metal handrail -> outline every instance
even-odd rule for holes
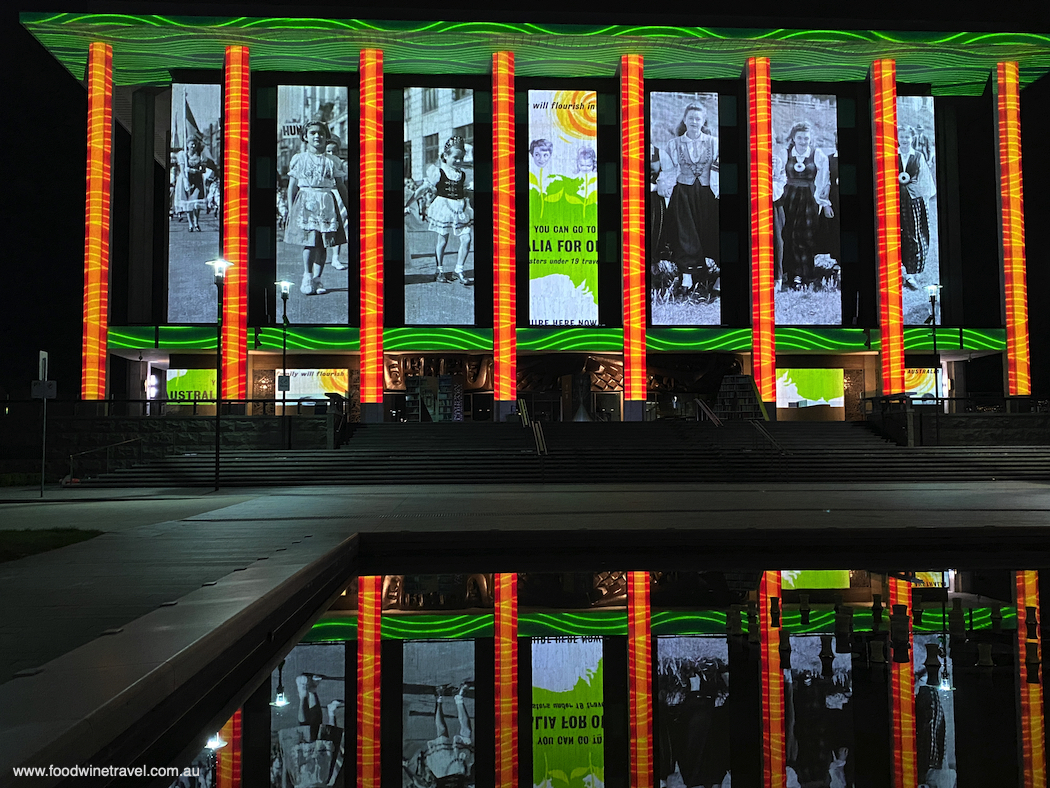
[[[785,455],[789,453],[785,449],[758,420],[751,419],[750,422],[753,427],[773,446],[778,450],[781,455]]]
[[[543,456],[548,454],[548,451],[541,422],[535,421],[532,424],[532,428],[535,446],[537,455]]]
[[[117,446],[129,443],[137,442],[143,440],[140,438],[129,439],[104,446],[98,447],[69,455],[70,459],[95,452],[102,451]]]
[[[708,404],[699,398],[694,398],[694,402],[698,405],[699,411],[703,413],[716,427],[720,427],[724,426],[722,421]],[[699,413],[698,411],[697,421],[700,421]]]
[[[517,403],[521,423],[523,428],[527,428],[530,424],[530,422],[526,400],[522,398],[518,398]]]

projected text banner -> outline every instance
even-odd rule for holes
[[[466,89],[408,87],[404,91],[405,211],[404,216],[405,282],[405,323],[417,325],[474,325],[474,134],[473,91]]]
[[[930,302],[927,287],[940,285],[936,185],[936,156],[934,118],[934,101],[932,96],[897,96],[898,169],[902,268],[903,325],[923,325],[930,315]],[[941,324],[939,295],[936,303],[937,323]]]
[[[598,325],[597,212],[597,99],[595,91],[530,90],[528,94],[529,118],[529,241],[530,325]]]
[[[776,325],[839,325],[842,321],[840,282],[839,195],[839,162],[837,148],[837,98],[833,95],[792,94],[772,94],[774,231],[775,277],[777,283],[775,301]]]
[[[213,323],[216,317],[213,277],[203,264],[220,256],[221,187],[222,135],[222,87],[217,84],[188,84],[174,83],[172,89],[169,167],[168,270],[168,322],[173,323]]]
[[[537,637],[532,640],[533,708],[532,723],[533,783],[536,788],[564,783],[587,786],[604,784],[604,712],[603,639],[599,637],[565,637],[547,638]]]
[[[650,186],[649,203],[652,325],[719,325],[721,321],[719,275],[720,271],[718,195],[718,97],[716,93],[672,93],[652,92],[650,96]]]
[[[278,180],[276,199],[278,215],[277,265],[278,279],[294,282],[288,304],[289,321],[296,324],[344,324],[348,322],[349,262],[347,257],[348,205],[347,184],[348,96],[345,86],[278,86],[277,168]]]

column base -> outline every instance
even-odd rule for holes
[[[644,420],[645,414],[645,400],[624,400],[623,405],[623,422],[639,422]]]
[[[495,423],[516,420],[518,419],[516,400],[502,401],[496,400],[493,405],[493,415]]]
[[[361,419],[362,423],[382,423],[384,419],[384,407],[383,403],[361,403]]]

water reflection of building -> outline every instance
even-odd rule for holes
[[[404,165],[405,177],[409,177],[418,182],[423,178],[428,167],[436,163],[446,141],[453,135],[463,137],[468,147],[467,164],[471,165],[474,138],[473,90],[464,88],[426,88],[405,88],[404,113],[405,120]]]

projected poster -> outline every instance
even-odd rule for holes
[[[721,323],[718,188],[718,97],[716,93],[684,93],[652,92],[650,96],[650,179],[649,212],[651,321],[653,325],[717,325]]]
[[[473,91],[468,89],[407,87],[404,91],[404,132],[405,192],[404,230],[405,270],[405,323],[418,325],[473,325],[475,321],[474,307],[474,134]]]
[[[772,100],[775,298],[776,325],[837,325],[842,323],[840,276],[839,187],[839,162],[837,148],[837,98],[833,95],[791,94],[772,94]]]
[[[603,642],[601,637],[574,637],[532,638],[533,712],[532,722],[533,780],[534,788],[600,788],[604,783],[604,709]]]
[[[289,389],[287,393],[287,399],[300,398],[311,398],[324,399],[328,393],[336,393],[346,397],[349,389],[349,371],[345,369],[291,369],[287,370],[275,369],[274,374],[275,378],[286,374],[289,378]],[[277,392],[279,398],[285,392]]]
[[[852,703],[852,655],[835,653],[832,635],[790,636],[790,670],[784,670],[785,714],[786,719],[787,785],[831,786],[842,788],[855,785],[855,729]]]
[[[939,266],[939,243],[936,202],[936,156],[933,96],[897,96],[897,109],[899,154],[897,163],[900,200],[903,320],[905,325],[923,325],[931,315],[930,302],[926,287],[940,285]],[[940,321],[940,297],[936,303],[938,325]]]
[[[597,100],[595,91],[530,90],[528,94],[529,114],[528,152],[529,156],[529,234],[530,324],[536,326],[595,326],[598,320],[597,209]]]
[[[212,273],[203,264],[220,256],[222,134],[221,129],[221,85],[174,83],[172,90],[169,166],[168,245],[168,321],[172,323],[213,323],[216,318],[216,296]]]
[[[277,221],[276,259],[278,279],[294,283],[288,303],[288,318],[293,324],[346,324],[348,320],[349,267],[347,240],[349,230],[347,181],[348,99],[346,88],[333,86],[282,86],[278,87],[277,165],[278,179],[276,199]]]
[[[341,642],[318,644],[300,644],[289,653],[282,665],[272,674],[270,684],[271,696],[276,702],[281,692],[288,704],[279,706],[272,703],[270,717],[271,786],[326,786],[340,788],[345,784],[344,777],[346,730],[345,697],[356,688],[352,680],[348,686],[345,674],[345,645]]]
[[[916,729],[917,773],[921,783],[929,785],[955,784],[959,778],[956,751],[956,733],[952,676],[954,669],[951,651],[950,640],[939,634],[915,634],[913,640],[913,657]]]
[[[165,371],[166,379],[166,399],[171,400],[185,401],[204,400],[214,400],[216,396],[216,369],[169,369]]]
[[[850,570],[783,570],[781,573],[783,590],[800,589],[804,590],[819,589],[850,589]]]
[[[776,395],[778,408],[793,408],[826,405],[833,407],[844,407],[845,398],[844,369],[777,369],[776,371]]]
[[[475,742],[473,729],[476,716],[474,687],[475,677],[475,649],[473,640],[442,640],[438,641],[406,641],[403,645],[402,738],[402,788],[422,788],[445,785],[457,788],[472,788],[475,784]]]
[[[661,786],[712,786],[728,784],[730,765],[731,729],[729,699],[729,662],[728,643],[725,637],[660,637],[657,644],[657,668],[658,702],[656,724],[659,746],[658,774]]]

